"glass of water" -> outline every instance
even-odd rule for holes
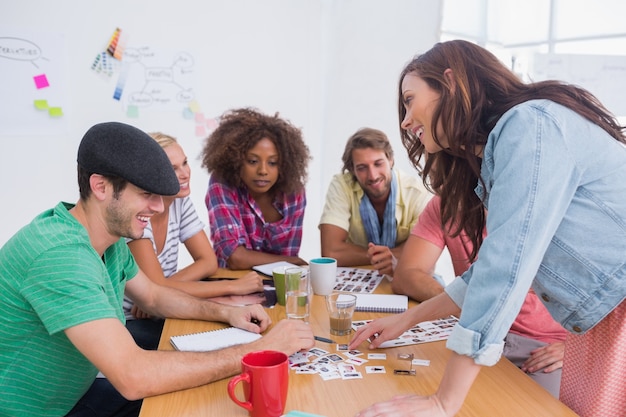
[[[297,267],[292,267],[285,270],[285,286],[286,310],[287,318],[301,320],[307,322],[309,321],[310,307],[310,295],[311,293],[309,275],[305,269]]]

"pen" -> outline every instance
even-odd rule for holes
[[[325,338],[318,336],[314,336],[314,338],[315,340],[327,343],[336,343],[333,340]]]

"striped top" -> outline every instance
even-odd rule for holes
[[[165,243],[161,253],[157,253],[157,257],[166,278],[177,272],[178,269],[179,245],[203,230],[204,225],[198,216],[190,197],[175,199],[169,207],[168,226]],[[150,222],[144,230],[143,238],[152,240],[151,241],[156,254],[157,250],[152,228]],[[127,320],[133,320],[134,318],[130,311],[134,303],[127,297],[124,298],[124,307],[125,315]]]
[[[41,214],[12,237],[0,250],[0,394],[3,416],[63,416],[70,410],[94,381],[97,370],[72,344],[63,331],[78,324],[104,318],[117,318],[123,321],[122,300],[125,283],[137,274],[138,268],[123,239],[109,247],[101,258],[91,245],[88,234],[82,225],[67,211],[74,206],[60,202],[56,207]]]

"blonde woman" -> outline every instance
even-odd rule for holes
[[[215,273],[218,267],[216,256],[190,198],[190,176],[191,172],[185,152],[174,137],[159,132],[149,134],[163,149],[167,155],[177,176],[180,186],[180,192],[174,196],[163,196],[164,212],[152,216],[142,238],[128,241],[128,245],[140,268],[153,281],[161,285],[173,287],[198,297],[204,298],[235,294],[240,295],[263,291],[262,277],[253,272],[237,280],[227,280],[207,282],[201,280]],[[124,305],[128,328],[139,345],[147,349],[156,349],[164,320],[151,318],[132,304],[131,300],[126,299]],[[178,258],[180,243],[183,243],[193,259],[192,263],[182,269],[178,270]]]

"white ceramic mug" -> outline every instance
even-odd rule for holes
[[[314,293],[318,295],[328,295],[332,293],[336,282],[337,268],[337,260],[333,258],[323,257],[310,260],[309,265],[309,272],[311,284]]]

